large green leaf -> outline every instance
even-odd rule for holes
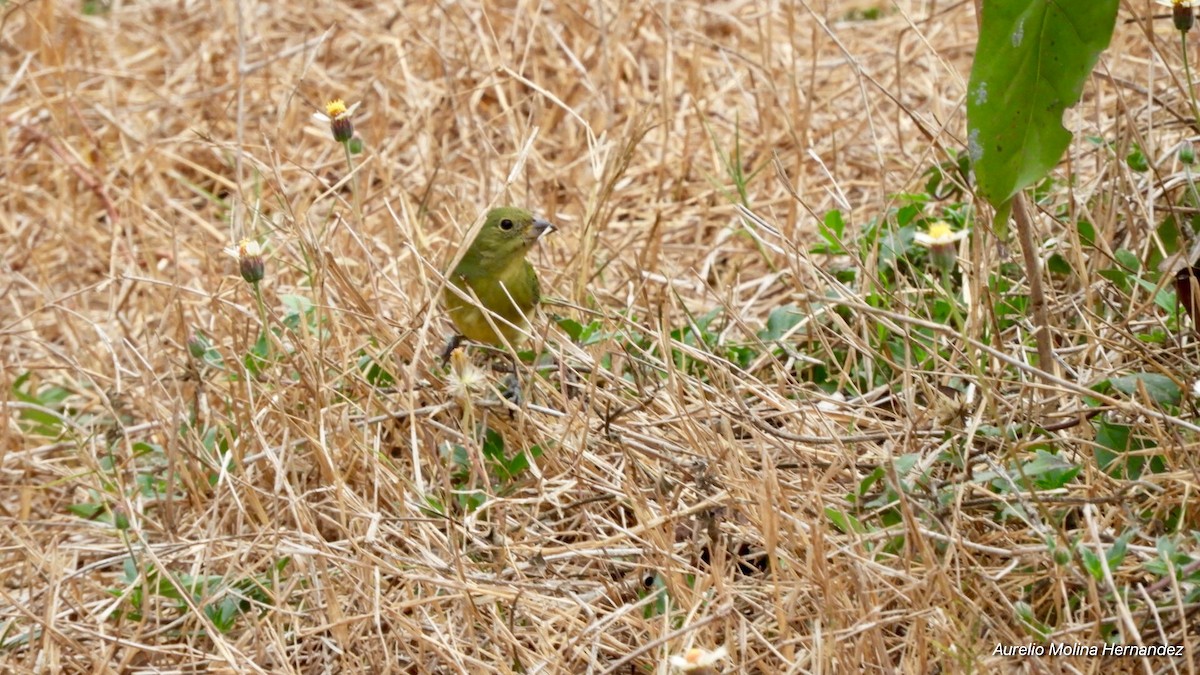
[[[1010,200],[1017,192],[1039,180],[1057,164],[1072,135],[1062,126],[1062,112],[1079,101],[1084,83],[1112,35],[1119,0],[983,0],[981,31],[968,89],[968,145],[980,192],[996,208]]]
[[[1144,386],[1149,396],[1157,403],[1161,405],[1176,405],[1180,403],[1182,393],[1178,385],[1170,378],[1162,374],[1141,372],[1123,376],[1110,378],[1110,382],[1114,388],[1123,393],[1130,396],[1137,395],[1139,382]]]

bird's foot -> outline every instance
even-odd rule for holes
[[[523,397],[519,380],[516,373],[510,373],[504,377],[500,393],[503,398],[516,406],[520,406]]]
[[[440,355],[440,363],[444,368],[447,364],[449,359],[454,350],[458,348],[464,341],[465,337],[460,334],[455,334],[450,338]]]

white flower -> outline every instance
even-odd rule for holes
[[[1168,7],[1173,7],[1177,5],[1187,8],[1191,8],[1200,7],[1200,0],[1155,0],[1156,4]]]
[[[330,101],[326,105],[326,112],[322,113],[318,112],[313,114],[313,119],[328,124],[334,121],[346,118],[352,116],[361,103],[360,101],[348,106],[340,99],[335,99]]]
[[[264,252],[260,243],[252,239],[247,238],[239,241],[236,246],[230,246],[223,249],[223,252],[240,261],[248,257],[261,257]]]
[[[947,273],[954,269],[956,265],[957,251],[957,244],[969,234],[966,230],[954,231],[948,222],[938,220],[928,225],[926,232],[917,232],[914,236],[915,243],[928,249],[930,253],[930,259],[936,267]]]
[[[246,238],[239,241],[235,247],[226,247],[223,251],[238,260],[240,274],[248,283],[257,283],[263,279],[265,272],[262,244],[253,239]]]
[[[670,666],[684,672],[694,672],[703,669],[707,672],[720,661],[726,658],[728,653],[726,647],[722,646],[714,650],[707,650],[700,648],[690,648],[682,655],[675,655],[670,658]]]
[[[486,373],[470,361],[464,348],[458,347],[450,355],[451,370],[447,378],[448,390],[462,402],[469,402],[473,396],[482,392],[488,387],[488,381]]]
[[[949,223],[942,221],[936,221],[928,226],[926,232],[916,232],[914,236],[915,243],[924,247],[931,248],[953,244],[965,238],[968,234],[967,230],[953,231]]]
[[[332,134],[335,140],[341,143],[346,143],[354,137],[354,127],[352,117],[361,102],[356,102],[348,108],[342,99],[335,99],[326,103],[326,113],[314,113],[313,118],[329,125]]]

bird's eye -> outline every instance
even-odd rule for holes
[[[500,223],[501,229],[507,231],[512,229],[513,225],[513,221],[509,219],[503,219]]]

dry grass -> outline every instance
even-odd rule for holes
[[[12,672],[192,672],[205,667],[251,672],[667,672],[667,657],[691,646],[728,646],[731,672],[1193,672],[1199,647],[1188,583],[1150,573],[1160,535],[1195,557],[1196,430],[1190,405],[1165,412],[1143,392],[1084,401],[1088,386],[1130,372],[1166,373],[1187,389],[1196,377],[1195,345],[1139,339],[1176,325],[1141,286],[1124,293],[1098,275],[1121,247],[1145,259],[1158,244],[1152,232],[1184,189],[1156,190],[1179,171],[1170,151],[1186,134],[1175,34],[1133,2],[1070,123],[1079,134],[1036,223],[1075,273],[1048,277],[1062,379],[1039,380],[1024,323],[973,344],[948,325],[923,326],[908,310],[936,292],[901,279],[882,289],[880,256],[810,256],[819,218],[840,210],[851,242],[924,185],[923,172],[963,145],[963,99],[976,28],[970,4],[900,0],[876,20],[847,20],[850,2],[598,3],[362,3],[300,7],[286,3],[121,3],[90,17],[72,3],[12,2],[2,6],[0,277],[0,481],[0,658]],[[437,305],[441,269],[488,204],[527,204],[562,226],[533,256],[556,315],[594,326],[602,338],[576,345],[547,317],[535,323],[545,372],[523,368],[524,397],[516,409],[483,392],[463,398],[435,359],[450,328]],[[995,657],[995,645],[1034,642],[1018,613],[1023,602],[1058,642],[1186,645],[1180,658]],[[1100,403],[1147,442],[1163,465],[1133,481],[1096,467],[1096,421],[1080,417]],[[268,240],[263,297],[273,362],[244,366],[264,323],[254,296],[222,249],[244,235]],[[1049,449],[1082,473],[1052,491],[977,477]],[[342,149],[310,115],[330,96],[363,102],[354,119],[365,148],[350,179]],[[755,337],[772,311],[789,303],[805,310],[784,351]],[[919,369],[880,346],[887,331],[944,347]],[[539,447],[533,466],[506,477],[484,459],[483,426],[508,456]],[[1080,560],[1133,529],[1128,552],[1096,579]],[[726,160],[736,146],[751,170],[742,211]],[[1136,142],[1159,170],[1136,175],[1121,161]],[[1095,247],[1074,238],[1073,218],[1096,225]],[[210,362],[188,355],[197,334],[211,340]],[[708,345],[695,339],[702,317],[717,308]],[[917,463],[900,491],[899,456]],[[380,380],[362,361],[372,359],[395,380]],[[830,374],[819,388],[807,357]],[[728,346],[742,347],[748,362],[731,363]],[[852,513],[858,525],[837,527],[836,513]]]

